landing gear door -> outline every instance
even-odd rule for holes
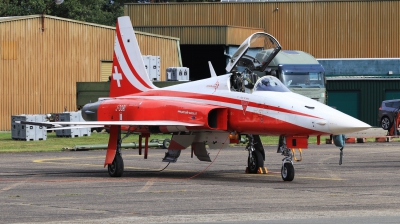
[[[227,132],[199,132],[201,133],[197,133],[194,142],[199,142],[206,143],[209,147],[211,149],[217,149],[226,148],[229,144],[229,133]]]

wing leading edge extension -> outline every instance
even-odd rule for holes
[[[88,127],[100,127],[110,125],[116,125],[137,126],[182,126],[193,127],[205,125],[202,123],[193,123],[173,121],[99,121],[77,122],[38,122],[20,121],[16,121],[16,123],[26,124],[31,125],[41,126],[49,128],[61,129],[65,129],[78,128],[77,126]],[[63,127],[66,125],[72,125],[69,127]]]

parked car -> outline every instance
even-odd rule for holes
[[[394,119],[400,109],[400,99],[396,99],[392,100],[388,100],[382,101],[382,103],[379,109],[378,116],[378,121],[381,127],[385,130],[389,130],[393,124]]]

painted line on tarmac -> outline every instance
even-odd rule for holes
[[[154,180],[153,178],[149,180],[148,180],[144,186],[140,189],[136,192],[139,192],[140,193],[148,191],[148,189],[154,184]]]
[[[15,188],[28,182],[33,182],[31,181],[37,177],[31,177],[29,178],[28,178],[22,181],[20,181],[5,187],[1,189],[0,188],[0,193],[2,193],[10,190]]]

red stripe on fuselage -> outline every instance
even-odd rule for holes
[[[145,87],[151,89],[152,89],[140,76],[137,72],[132,64],[130,59],[126,51],[123,40],[122,39],[121,34],[119,29],[119,25],[117,24],[116,30],[117,36],[118,41],[121,48],[121,50],[124,56],[124,59],[127,63],[130,69],[134,75],[137,80]],[[142,58],[138,59],[135,60],[142,60]]]
[[[255,112],[247,112],[244,115],[240,109],[232,109],[230,114],[229,127],[231,131],[237,131],[240,133],[253,134],[268,135],[272,135],[274,136],[283,134],[290,135],[315,135],[328,134],[326,132],[305,127],[283,120],[277,119],[276,117],[270,116],[263,114],[259,114]]]
[[[193,99],[213,101],[227,103],[238,105],[242,105],[242,100],[219,96],[202,94],[187,92],[183,92],[167,90],[157,90],[153,91],[149,91],[143,92],[137,94],[124,96],[120,98],[132,96],[136,97],[139,96],[152,96],[173,97],[177,97]],[[260,104],[252,102],[248,103],[247,107],[252,107],[271,110],[281,112],[309,117],[320,119],[322,118],[307,114],[302,113],[295,111],[282,108],[268,105]]]

